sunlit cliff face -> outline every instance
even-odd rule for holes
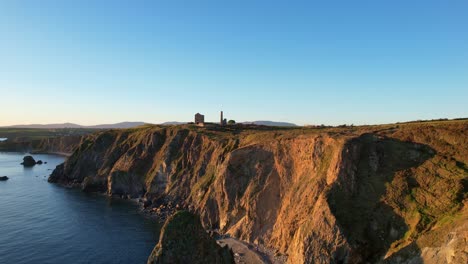
[[[66,163],[55,170],[49,181],[82,188],[88,191],[98,191],[117,196],[146,198],[155,206],[163,202],[171,201],[198,213],[205,228],[214,228],[246,241],[265,245],[287,255],[290,263],[353,263],[385,261],[389,262],[417,258],[436,258],[426,254],[427,248],[446,247],[445,235],[451,232],[463,232],[466,218],[461,217],[465,212],[468,164],[467,135],[468,123],[464,121],[326,129],[250,129],[212,130],[190,126],[183,126],[167,128],[150,126],[144,128],[103,132],[89,136],[83,141]],[[452,245],[454,253],[461,249]]]

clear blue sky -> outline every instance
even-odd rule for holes
[[[155,123],[174,120],[191,121],[195,112],[203,112],[208,120],[216,121],[222,108],[227,118],[240,121],[257,120],[287,121],[302,124],[365,124],[445,117],[468,117],[468,1],[415,1],[202,1],[61,1],[19,1],[0,1],[0,124],[73,122],[83,124],[112,123],[122,121],[143,121]]]

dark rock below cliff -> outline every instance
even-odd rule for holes
[[[23,158],[23,162],[20,164],[26,167],[31,167],[35,165],[36,165],[36,163],[35,159],[31,156],[26,156]]]
[[[54,183],[58,183],[61,178],[63,177],[64,173],[64,163],[61,164],[57,166],[56,167],[50,176],[49,175],[48,182]]]
[[[218,263],[222,264],[227,263],[234,263],[234,259],[231,251],[226,247],[220,247],[213,238],[210,237],[203,228],[198,217],[195,215],[186,211],[179,211],[169,218],[164,225],[161,233],[159,242],[153,250],[148,260],[148,264],[177,263]]]
[[[0,176],[0,181],[5,181],[9,179],[7,176]]]
[[[98,182],[97,182],[90,177],[86,177],[81,184],[81,189],[85,192],[104,192],[105,190],[102,183]]]

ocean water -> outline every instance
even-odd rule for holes
[[[0,263],[145,263],[152,249],[157,242],[159,229],[156,223],[145,218],[138,213],[136,205],[130,201],[109,198],[98,194],[87,194],[78,190],[64,188],[47,182],[47,177],[57,165],[64,161],[64,157],[52,155],[33,155],[35,159],[48,162],[48,164],[37,165],[32,168],[24,168],[20,164],[24,155],[20,153],[8,153],[0,152],[0,176],[9,176],[9,181],[0,181]]]

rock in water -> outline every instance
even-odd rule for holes
[[[0,181],[5,181],[9,179],[7,176],[0,176]]]
[[[42,160],[39,160],[35,163],[39,165],[43,164]]]
[[[230,264],[235,262],[232,254],[228,247],[220,247],[213,238],[210,237],[203,228],[199,219],[196,215],[186,211],[177,212],[167,220],[162,229],[159,242],[153,250],[148,260],[147,264],[184,263],[190,263],[194,264],[209,263]]]
[[[26,167],[30,167],[36,165],[36,162],[32,156],[25,156],[23,159],[23,163],[20,164]]]

